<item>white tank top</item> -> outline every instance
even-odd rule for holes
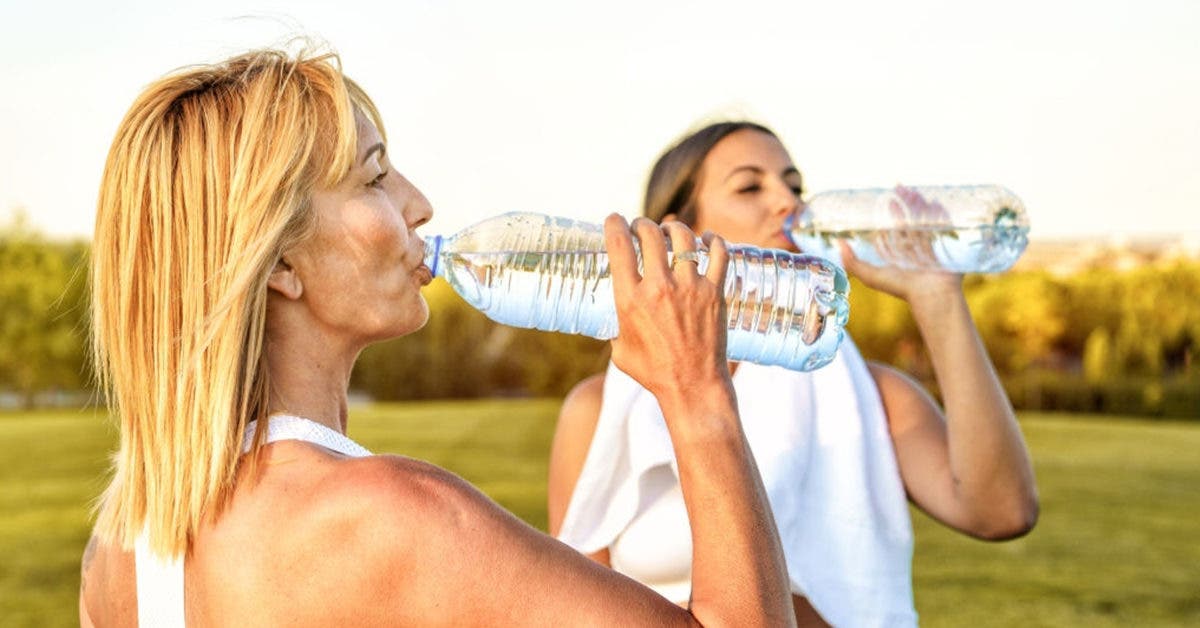
[[[659,466],[648,471],[642,476],[643,506],[621,534],[615,538],[610,546],[610,564],[614,570],[632,577],[649,586],[675,604],[687,604],[691,594],[692,541],[689,522],[680,485],[669,467]]]
[[[743,363],[732,376],[742,425],[761,476],[783,546],[793,593],[804,596],[829,623],[846,628],[917,625],[911,586],[912,534],[904,488],[899,475],[882,401],[865,362],[847,337],[832,364],[807,374]],[[655,397],[611,364],[604,382],[603,400],[594,436],[558,535],[561,540],[587,554],[607,548],[612,567],[652,588],[673,602],[686,602],[690,598],[691,537],[669,433]]]
[[[138,619],[139,625],[160,628],[180,628],[184,627],[184,578],[182,557],[165,559],[150,551],[147,534],[145,529],[135,542],[135,557]],[[268,418],[268,430],[263,444],[284,440],[299,440],[315,444],[350,457],[370,456],[371,452],[347,437],[325,426],[304,418],[287,415],[274,415]],[[243,453],[249,451],[257,426],[252,421],[247,427],[243,440]]]

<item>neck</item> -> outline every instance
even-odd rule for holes
[[[269,337],[266,347],[266,358],[271,390],[269,412],[295,415],[320,423],[342,434],[346,434],[347,414],[347,395],[352,368],[358,354],[357,350],[346,348],[339,351],[331,348],[332,343],[316,329],[308,329],[298,333],[275,334]]]

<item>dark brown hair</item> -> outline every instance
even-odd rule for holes
[[[646,188],[643,204],[643,215],[659,222],[668,214],[675,214],[679,220],[690,226],[695,223],[696,216],[694,202],[696,185],[704,159],[718,142],[732,133],[746,129],[758,131],[777,138],[775,132],[760,124],[747,121],[727,121],[708,125],[682,138],[662,154],[652,168]]]

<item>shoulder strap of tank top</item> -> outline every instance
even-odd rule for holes
[[[371,452],[344,435],[316,422],[301,417],[289,415],[271,415],[267,421],[267,432],[263,443],[269,443],[284,440],[302,440],[353,457],[371,456]],[[243,452],[248,452],[258,425],[252,421],[247,427],[243,440]]]

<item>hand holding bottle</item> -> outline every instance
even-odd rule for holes
[[[940,202],[927,200],[917,189],[896,185],[887,201],[887,209],[897,225],[910,225],[912,229],[881,230],[874,235],[874,246],[886,264],[873,264],[856,256],[852,247],[845,241],[837,242],[844,268],[868,286],[909,302],[927,295],[932,299],[940,299],[962,292],[962,275],[944,269],[938,262],[933,249],[937,227],[946,227],[952,224],[950,214]],[[910,261],[915,268],[907,268],[903,261]]]
[[[638,272],[638,256],[629,227],[619,215],[608,216],[604,228],[620,331],[613,341],[612,361],[658,397],[699,394],[705,388],[729,379],[726,350],[726,311],[723,289],[729,255],[723,240],[706,233],[705,241],[710,262],[702,275],[695,260],[696,238],[689,228],[678,222],[659,225],[645,218],[634,219],[632,230],[637,236],[642,258],[642,272]],[[663,233],[670,237],[672,254],[669,261]]]
[[[939,264],[933,246],[938,228],[951,228],[952,222],[949,212],[937,201],[929,201],[916,190],[898,184],[893,190],[893,194],[887,198],[887,210],[896,225],[906,225],[913,228],[901,228],[877,232],[874,236],[875,246],[881,257],[892,265],[903,266],[905,261],[910,261],[913,265],[924,268],[938,268]]]
[[[878,266],[862,260],[856,256],[852,247],[847,242],[838,242],[838,247],[845,270],[850,276],[858,278],[866,286],[906,301],[912,304],[925,300],[939,301],[947,297],[962,294],[962,274],[937,269],[925,270],[912,270],[889,266]]]
[[[1006,188],[992,185],[969,186],[897,186],[893,189],[830,190],[816,195],[789,217],[784,231],[801,252],[837,260],[840,241],[849,243],[857,258],[877,266],[892,266],[911,269],[938,269],[953,272],[999,272],[1010,268],[1026,247],[1029,225],[1022,201]]]
[[[619,331],[613,342],[612,361],[656,396],[669,431],[692,535],[692,598],[687,607],[698,625],[715,625],[736,617],[738,625],[789,625],[794,618],[787,572],[781,544],[766,494],[743,432],[726,356],[726,312],[724,288],[731,254],[722,240],[706,233],[708,266],[700,273],[695,235],[679,222],[661,226],[646,218],[635,219],[632,229],[639,243],[642,271],[637,270],[639,254],[625,220],[614,213],[604,223],[605,246],[609,259]],[[672,253],[668,255],[664,233],[669,236]]]

